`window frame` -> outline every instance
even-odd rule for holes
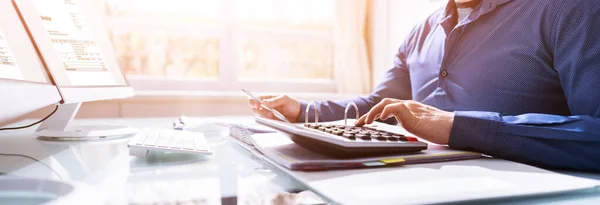
[[[198,35],[219,38],[219,50],[218,77],[202,79],[184,79],[154,76],[132,75],[126,75],[128,81],[134,89],[146,91],[236,91],[242,88],[264,92],[293,92],[316,93],[337,93],[335,75],[330,79],[310,79],[246,78],[241,77],[237,74],[242,65],[240,55],[243,49],[243,39],[252,35],[275,36],[280,39],[311,38],[328,42],[334,43],[334,37],[326,32],[318,31],[269,29],[242,25],[237,22],[234,15],[233,0],[223,0],[220,7],[221,11],[219,21],[216,26],[194,25],[192,29],[188,25],[183,29]],[[140,22],[124,23],[120,20],[109,18],[104,12],[106,8],[103,0],[97,0],[102,10],[101,17],[107,28],[112,28],[125,25],[129,30],[131,25],[143,27],[149,24],[180,28],[186,24],[174,25],[170,22]],[[332,66],[332,73],[335,73],[335,60],[333,54],[331,58]],[[273,64],[270,62],[270,72],[274,72]]]

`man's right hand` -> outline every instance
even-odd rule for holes
[[[262,100],[263,104],[270,108],[274,109],[278,111],[286,117],[290,122],[295,123],[300,115],[301,111],[301,106],[299,101],[286,95],[279,95],[275,96],[271,95],[265,95],[263,96],[258,96],[258,98]],[[269,111],[261,107],[260,103],[253,99],[250,99],[249,102],[253,112],[257,114],[262,117],[273,119],[277,120],[277,118]]]

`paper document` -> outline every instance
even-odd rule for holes
[[[341,204],[428,204],[492,198],[553,193],[590,188],[600,185],[598,181],[568,176],[533,168],[529,171],[523,172],[489,169],[477,166],[468,166],[446,165],[437,169],[416,167],[377,171],[334,178],[317,181],[309,184],[320,193],[325,193],[330,198]]]

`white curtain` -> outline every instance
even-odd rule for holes
[[[365,30],[367,21],[368,7],[368,0],[336,0],[336,25],[334,31],[335,35],[334,46],[334,76],[337,86],[337,92],[342,93],[362,94],[370,92],[371,88],[371,78],[372,80]]]

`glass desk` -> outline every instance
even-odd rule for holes
[[[13,155],[0,155],[0,179],[23,177],[64,181],[77,187],[84,199],[85,204],[219,204],[227,205],[234,204],[293,204],[294,200],[303,199],[311,202],[324,203],[302,185],[284,173],[273,171],[270,166],[264,165],[230,139],[226,128],[211,130],[204,133],[212,147],[214,155],[209,157],[178,154],[168,154],[154,153],[145,158],[130,157],[127,143],[131,138],[104,140],[76,141],[53,141],[39,140],[33,134],[35,126],[29,129],[0,132],[0,153]],[[600,189],[575,193],[568,193],[551,196],[490,200],[482,203],[491,204],[598,204],[600,200]],[[75,124],[83,125],[102,124],[121,124],[140,128],[144,127],[171,128],[174,118],[152,118],[150,119],[88,119],[76,120]],[[250,123],[254,121],[252,117],[212,117],[205,120],[212,121],[234,123]],[[571,172],[562,173],[590,178],[600,179],[600,175]],[[331,172],[323,173],[308,173],[304,175],[317,175],[323,178],[330,176]],[[41,161],[39,162],[19,155],[26,155]],[[473,201],[472,204],[478,204],[483,202]],[[34,121],[28,121],[21,124],[26,124]]]
[[[256,161],[234,142],[229,140],[227,128],[205,134],[213,149],[213,156],[208,157],[169,153],[151,153],[147,158],[139,158],[129,155],[127,144],[130,138],[106,140],[74,141],[69,142],[40,140],[32,135],[36,127],[23,130],[4,132],[0,134],[0,153],[26,155],[42,161],[38,162],[21,156],[0,156],[0,172],[5,173],[2,177],[24,177],[59,180],[75,183],[89,188],[96,198],[92,201],[106,201],[100,204],[267,204],[285,202],[286,196],[303,191],[304,187],[288,178],[277,174]],[[75,124],[119,124],[137,127],[148,127],[171,128],[173,119],[124,119],[76,120]],[[253,118],[245,117],[210,118],[237,123],[252,122]]]

